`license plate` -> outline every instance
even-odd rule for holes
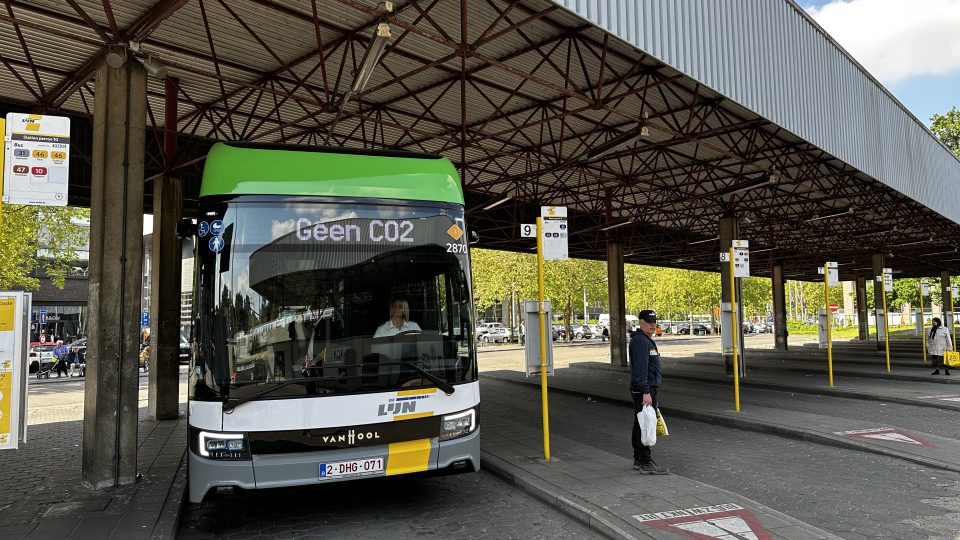
[[[345,461],[319,464],[319,475],[320,479],[357,477],[382,474],[384,469],[384,457],[373,458]]]

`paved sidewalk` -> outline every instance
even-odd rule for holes
[[[685,478],[631,475],[629,459],[555,435],[551,436],[552,461],[542,461],[542,439],[505,426],[485,424],[483,444],[484,464],[524,489],[538,495],[608,536],[624,538],[658,536],[683,524],[693,530],[705,520],[695,515],[706,510],[688,511],[699,506],[722,508],[721,499],[757,516],[754,522],[740,516],[739,526],[759,523],[767,531],[756,538],[802,538],[831,537],[828,533],[800,523],[756,503]],[[693,358],[669,357],[664,359],[665,384],[669,385],[670,401],[661,408],[665,414],[790,437],[884,455],[941,469],[960,471],[960,441],[884,423],[875,423],[759,406],[743,400],[740,413],[734,410],[732,379],[725,376],[717,354]],[[825,352],[804,349],[786,354],[766,350],[753,355],[750,374],[743,388],[760,387],[960,410],[960,389],[951,395],[949,385],[942,392],[931,392],[929,382],[952,384],[948,379],[916,374],[922,364],[899,367],[884,380],[835,376],[835,387],[831,389],[826,382]],[[631,406],[625,391],[630,371],[601,362],[578,362],[557,366],[556,375],[549,380],[550,389]],[[860,344],[841,347],[847,357],[844,364],[852,375],[876,373],[876,367],[868,364],[871,352]],[[540,379],[527,377],[512,368],[483,371],[480,377],[538,387]],[[822,354],[824,367],[812,367]],[[820,369],[823,378],[810,375]],[[688,510],[677,515],[670,510]]]
[[[577,519],[599,533],[612,538],[746,538],[769,539],[834,539],[838,537],[741,496],[673,474],[661,476],[642,475],[632,469],[632,460],[555,434],[551,438],[551,461],[543,460],[543,444],[539,431],[528,429],[522,422],[496,423],[485,421],[482,442],[483,466],[518,487]]]
[[[47,540],[68,539],[173,539],[186,481],[183,460],[186,441],[186,419],[181,410],[180,419],[158,422],[141,419],[138,426],[138,469],[143,476],[133,485],[99,491],[88,490],[81,485],[82,421],[73,421],[34,425],[29,426],[27,444],[15,451],[4,451],[0,456],[3,472],[0,476],[0,539],[22,538]]]

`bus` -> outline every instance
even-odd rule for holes
[[[446,158],[416,153],[305,147],[216,143],[207,155],[201,184],[198,219],[190,232],[196,240],[192,337],[194,348],[188,378],[188,500],[199,504],[208,494],[342,481],[413,473],[436,474],[475,472],[480,468],[479,389],[474,332],[471,275],[463,193],[455,168]]]

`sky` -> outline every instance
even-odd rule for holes
[[[797,0],[802,7],[849,53],[893,94],[907,109],[929,127],[932,114],[944,114],[952,107],[960,107],[960,0]]]

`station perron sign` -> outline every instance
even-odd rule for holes
[[[568,260],[568,233],[567,208],[562,206],[541,206],[543,244],[543,260]]]
[[[749,241],[745,240],[732,240],[733,256],[733,269],[734,277],[742,278],[745,277],[750,277],[749,250]]]
[[[4,132],[3,173],[3,202],[13,204],[52,206],[66,206],[68,198],[70,139],[70,119],[66,117],[16,113],[7,113]]]

